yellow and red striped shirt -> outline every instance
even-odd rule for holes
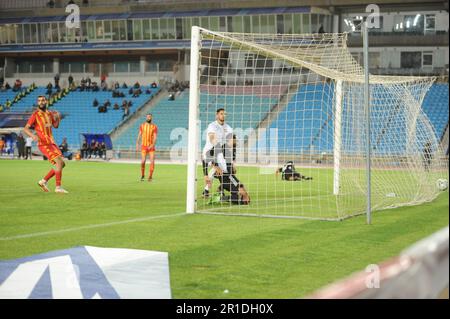
[[[142,146],[146,146],[147,147],[154,143],[158,132],[158,127],[154,124],[145,122],[140,125],[139,132],[141,134],[142,138]]]
[[[52,127],[56,121],[55,120],[51,112],[47,110],[46,111],[36,110],[29,119],[27,123],[30,127],[33,127],[36,132],[38,136],[38,145],[42,145],[55,144],[52,132]]]

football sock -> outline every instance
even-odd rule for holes
[[[46,182],[52,178],[55,174],[55,173],[54,169],[51,169],[48,173],[44,178],[44,179]]]
[[[154,169],[154,163],[151,163],[150,165],[150,169],[149,173],[150,173],[149,177],[152,178],[153,173]]]
[[[55,172],[56,178],[56,185],[57,187],[61,186],[62,171],[57,171]]]
[[[145,174],[145,163],[141,163],[141,176],[143,177]]]

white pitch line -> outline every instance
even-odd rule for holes
[[[8,237],[4,237],[0,238],[0,241],[7,241],[26,238],[37,237],[58,234],[75,231],[90,229],[113,226],[130,223],[137,222],[166,218],[179,216],[186,215],[186,213],[181,213],[177,214],[167,215],[152,216],[125,220],[114,222],[100,224],[96,224],[77,227],[58,230],[52,231],[42,232],[27,234],[20,235]]]

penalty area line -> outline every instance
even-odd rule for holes
[[[12,240],[44,236],[53,235],[69,232],[99,228],[120,225],[130,223],[146,221],[150,220],[168,218],[172,217],[176,217],[186,215],[186,213],[178,213],[178,214],[151,216],[131,219],[119,221],[100,224],[94,224],[64,229],[51,231],[33,233],[13,236],[7,237],[0,237],[0,241],[8,241]]]

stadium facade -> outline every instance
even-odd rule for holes
[[[362,44],[359,22],[368,15],[365,8],[371,1],[312,1],[293,2],[289,1],[266,2],[254,1],[230,1],[223,3],[212,1],[157,1],[153,0],[127,1],[75,1],[80,7],[80,28],[67,28],[65,22],[69,14],[65,10],[67,1],[53,1],[53,6],[48,0],[18,1],[0,1],[0,72],[9,81],[20,77],[25,85],[32,81],[43,86],[58,72],[63,79],[72,73],[75,79],[86,75],[94,78],[103,75],[120,80],[129,78],[145,80],[156,80],[166,78],[188,80],[190,28],[195,24],[211,30],[232,32],[289,34],[327,32],[349,32],[349,48],[359,62],[362,58]],[[375,74],[422,75],[448,75],[448,3],[444,1],[390,1],[377,1],[381,16],[378,28],[371,29],[371,72]]]

